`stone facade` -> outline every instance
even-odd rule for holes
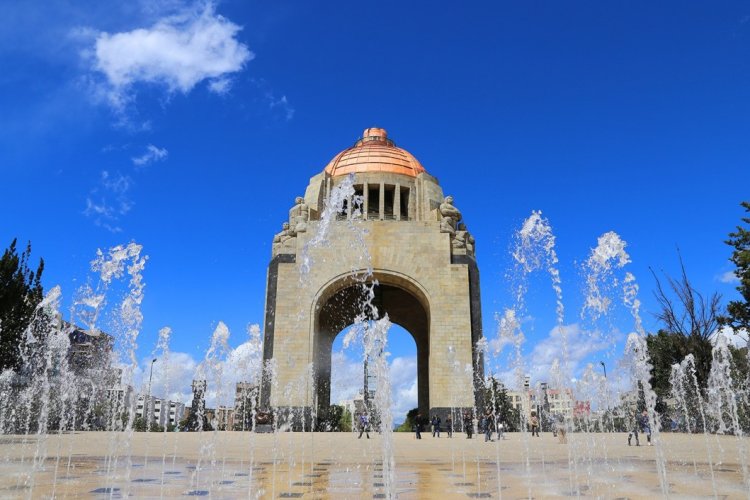
[[[330,380],[331,346],[336,335],[352,323],[359,312],[361,280],[377,280],[375,299],[379,310],[411,333],[417,346],[419,407],[422,414],[445,413],[451,408],[470,408],[475,406],[476,382],[482,378],[483,360],[473,347],[482,335],[478,268],[474,256],[474,239],[468,232],[452,199],[444,196],[437,179],[422,170],[410,175],[383,170],[374,172],[369,165],[357,172],[354,162],[353,183],[360,206],[349,200],[346,209],[331,222],[325,244],[309,245],[319,230],[327,196],[347,176],[337,175],[331,165],[311,179],[304,196],[295,201],[282,230],[274,239],[272,259],[268,270],[264,347],[264,358],[274,375],[265,377],[260,406],[271,407],[284,414],[295,409],[303,422],[316,408],[330,405]]]

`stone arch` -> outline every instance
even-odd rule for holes
[[[418,405],[420,412],[426,416],[430,410],[429,383],[430,320],[430,300],[426,291],[414,278],[395,272],[377,268],[366,280],[361,279],[362,273],[349,273],[337,276],[320,288],[312,305],[312,313],[311,344],[313,348],[313,361],[316,392],[315,397],[317,408],[327,407],[330,403],[331,361],[333,341],[342,330],[354,323],[355,317],[362,312],[362,306],[365,301],[363,285],[375,282],[373,304],[377,307],[380,317],[387,313],[391,322],[404,328],[414,339],[417,350]]]

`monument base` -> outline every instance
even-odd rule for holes
[[[454,432],[464,432],[464,416],[468,414],[472,416],[472,424],[473,426],[477,416],[476,409],[472,407],[434,407],[431,408],[427,417],[427,425],[424,430],[426,432],[432,432],[431,423],[433,416],[438,416],[441,420],[441,432],[447,432],[448,426],[447,422],[448,416],[451,416],[453,429]]]
[[[274,413],[276,420],[277,428],[281,431],[304,432],[313,430],[312,408],[308,406],[280,406],[274,408]]]

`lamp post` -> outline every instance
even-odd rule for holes
[[[151,386],[153,371],[153,366],[157,359],[158,358],[154,358],[151,362],[150,368],[150,372],[146,402],[144,406],[146,411],[145,412],[148,416],[143,420],[146,420],[146,431],[148,432],[151,426],[151,422],[152,420],[150,399],[151,393]]]
[[[606,400],[607,412],[609,413],[610,409],[609,400],[609,393],[608,389],[607,380],[606,365],[604,361],[600,361],[601,366],[602,364],[604,374],[605,382],[605,396]]]

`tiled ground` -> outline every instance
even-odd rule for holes
[[[656,447],[627,447],[621,434],[572,436],[569,444],[561,444],[550,436],[531,439],[525,435],[509,435],[505,441],[490,443],[462,438],[413,440],[410,435],[395,435],[394,445],[395,468],[389,488],[389,473],[384,464],[380,437],[361,442],[349,434],[292,434],[253,436],[241,433],[173,434],[135,434],[132,443],[122,442],[123,436],[104,433],[83,433],[51,437],[47,439],[0,437],[0,498],[170,498],[186,496],[209,496],[213,498],[387,498],[389,491],[401,499],[454,498],[652,498],[663,494],[655,464]],[[701,436],[664,435],[661,449],[667,460],[666,482],[669,495],[681,498],[749,498],[739,458],[750,443],[729,437],[705,439]]]

